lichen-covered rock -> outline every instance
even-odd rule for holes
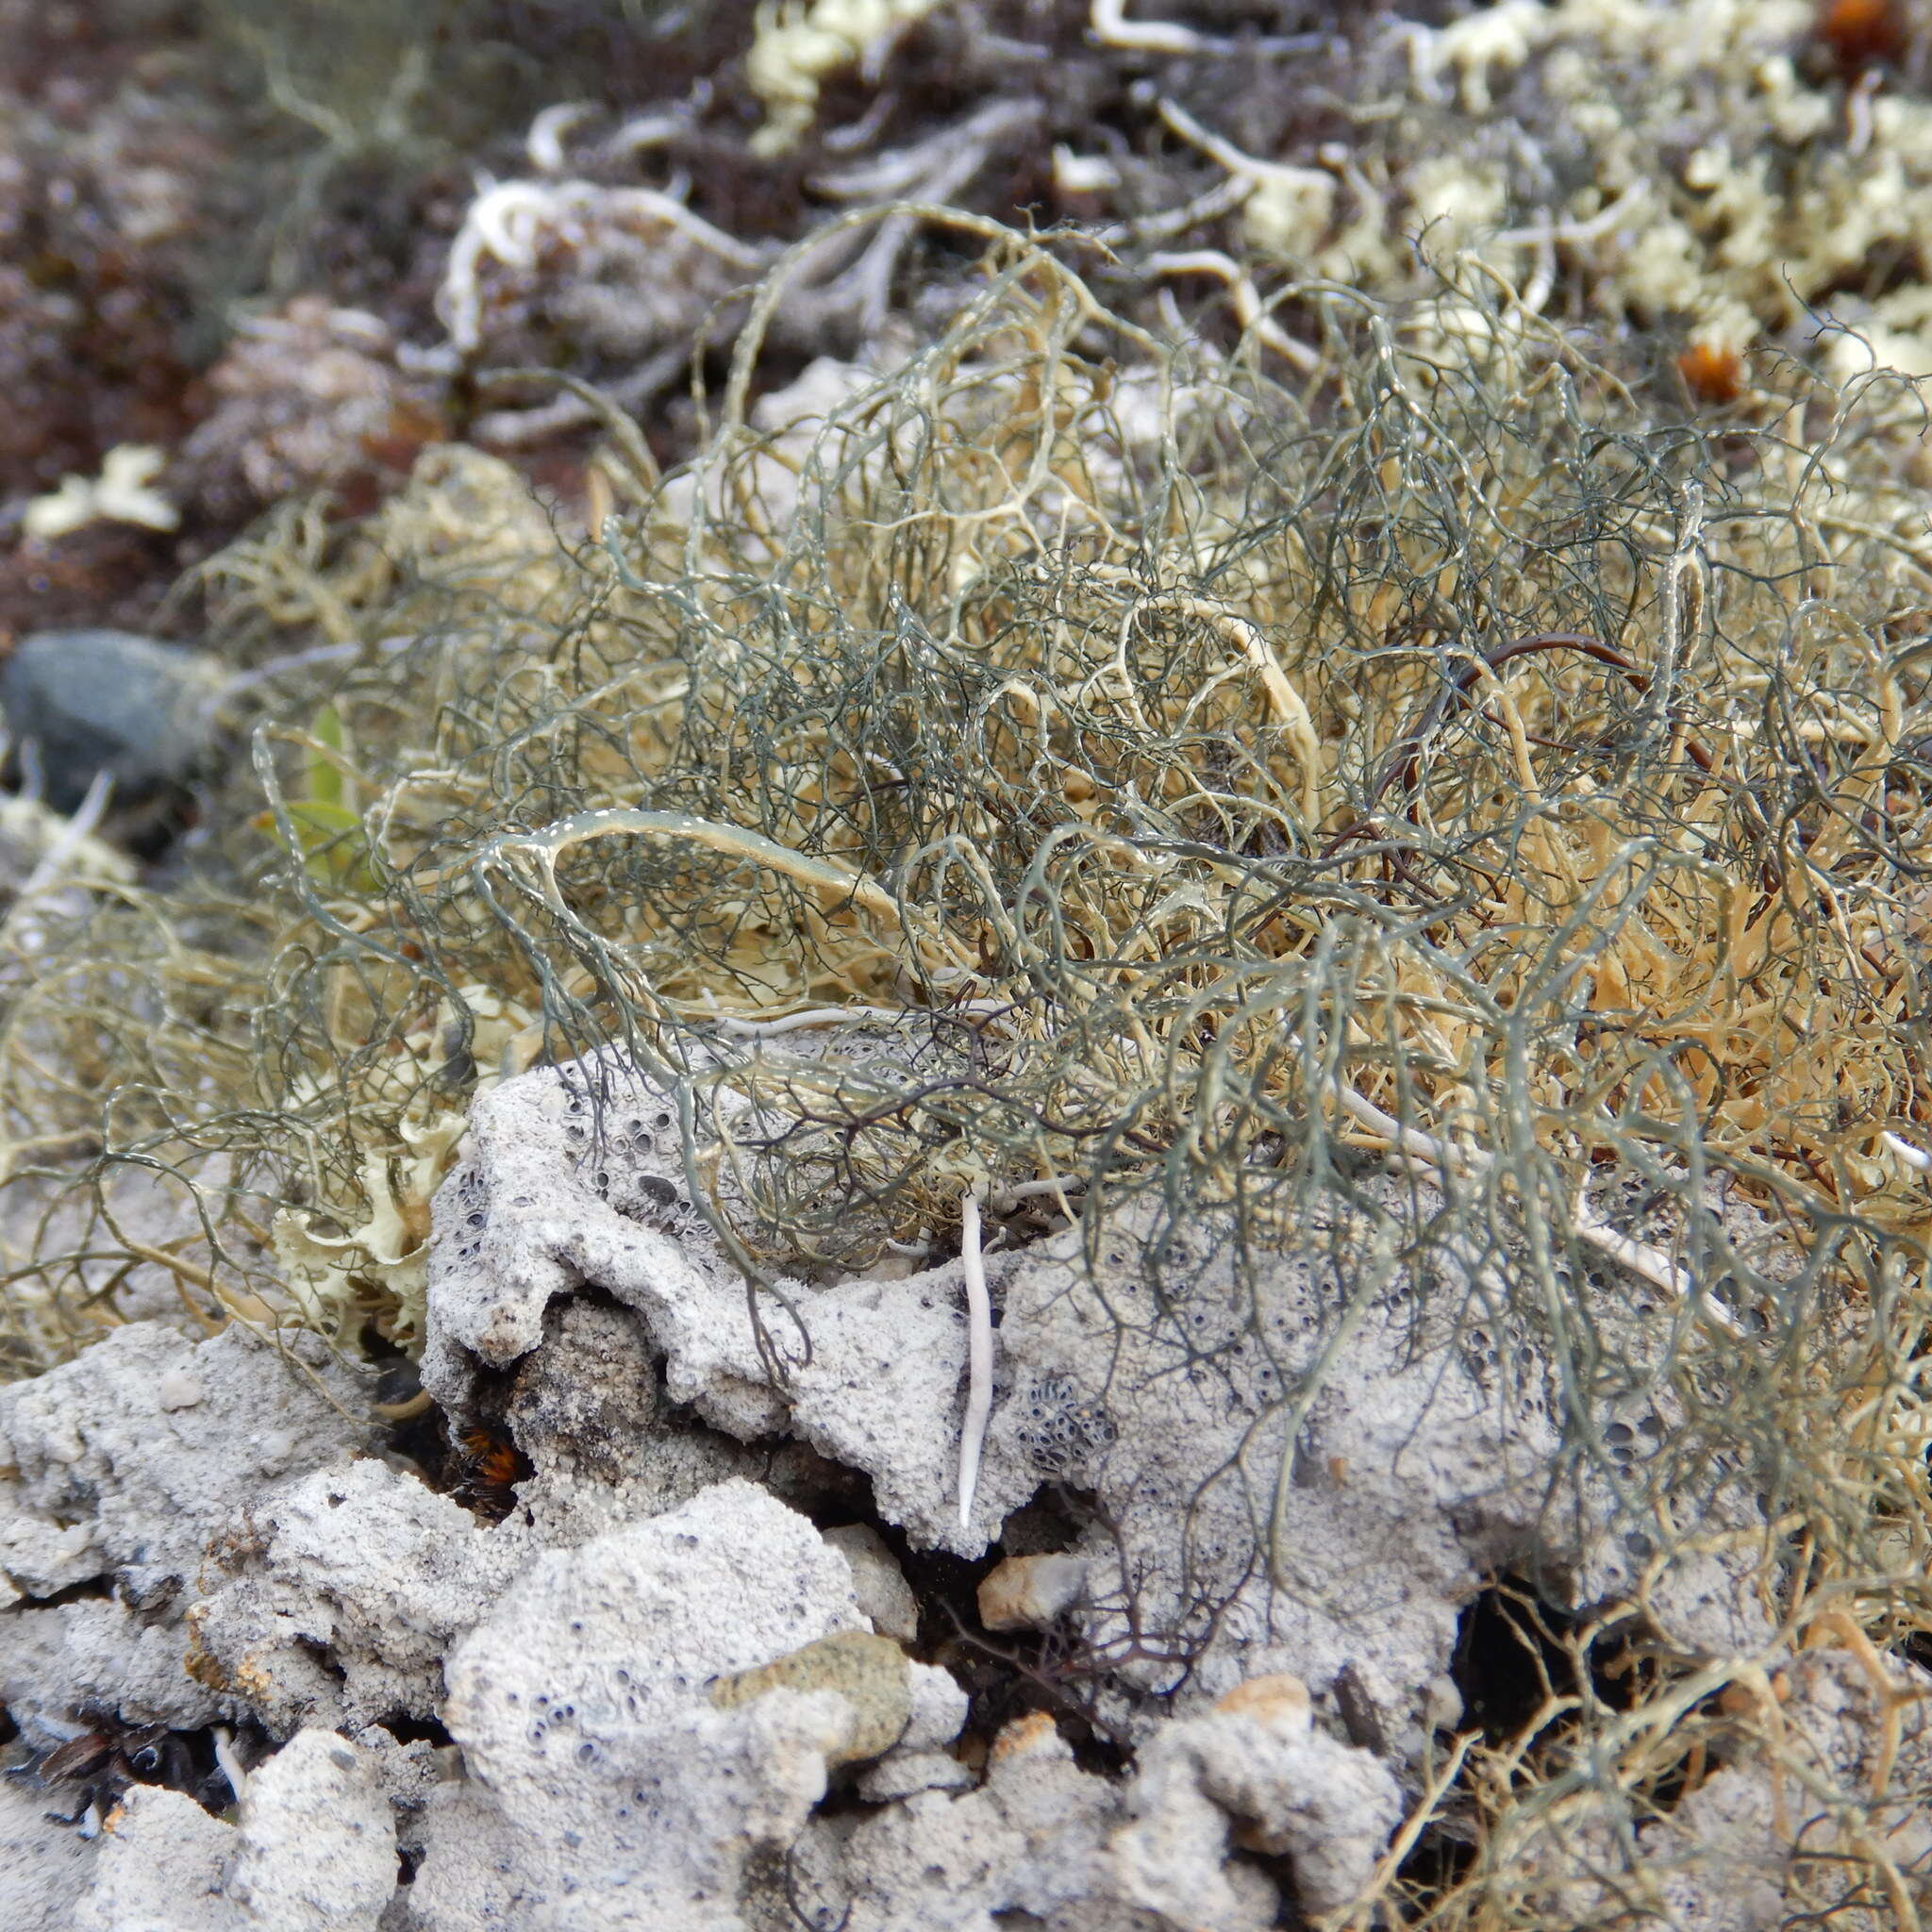
[[[38,1744],[60,1740],[63,1721],[79,1707],[115,1710],[126,1723],[191,1729],[237,1715],[237,1702],[192,1674],[192,1643],[190,1632],[176,1616],[148,1617],[116,1597],[84,1597],[51,1607],[21,1606],[0,1616],[0,1698],[18,1725]]]
[[[131,1721],[198,1726],[228,1708],[218,1690],[187,1674],[191,1640],[182,1619],[210,1542],[242,1526],[249,1507],[276,1482],[345,1456],[364,1435],[353,1416],[359,1391],[315,1337],[291,1338],[292,1361],[237,1325],[198,1346],[158,1322],[122,1325],[81,1357],[34,1380],[0,1389],[0,1451],[13,1474],[0,1482],[0,1558],[15,1607],[0,1612],[0,1689],[19,1723],[86,1701],[123,1711]],[[99,1580],[115,1593],[38,1608],[31,1601]]]
[[[533,1466],[533,1474],[517,1488],[520,1511],[534,1540],[555,1545],[575,1542],[680,1506],[713,1483],[765,1474],[771,1458],[705,1426],[667,1401],[649,1337],[634,1312],[608,1305],[575,1299],[550,1308],[543,1345],[516,1363],[504,1408],[503,1424]]]
[[[790,1891],[820,1924],[844,1923],[848,1932],[968,1932],[1004,1922],[1041,1925],[1050,1932],[1173,1932],[1210,1925],[1218,1932],[1256,1932],[1276,1922],[1280,1904],[1273,1883],[1257,1869],[1237,1866],[1214,1890],[1215,1917],[1206,1907],[1179,1922],[1165,1917],[1124,1891],[1110,1843],[1127,1820],[1123,1787],[1080,1769],[1050,1720],[1025,1720],[1000,1734],[982,1787],[959,1796],[926,1789],[842,1829],[816,1824],[802,1836],[786,1876]]]
[[[1311,1727],[1308,1696],[1294,1680],[1276,1677],[1231,1692],[1211,1713],[1161,1726],[1141,1749],[1126,1802],[1131,1820],[1110,1840],[1110,1860],[1124,1893],[1176,1925],[1226,1923],[1244,1907],[1241,1890],[1227,1869],[1234,1826],[1244,1826],[1255,1848],[1291,1858],[1300,1900],[1311,1915],[1336,1910],[1359,1894],[1404,1813],[1400,1791],[1391,1772],[1367,1751],[1339,1742]]]
[[[291,1336],[280,1353],[236,1324],[198,1347],[158,1323],[118,1327],[81,1357],[33,1380],[0,1388],[0,1444],[14,1474],[0,1489],[0,1549],[17,1553],[7,1565],[14,1584],[28,1594],[48,1594],[84,1580],[109,1578],[144,1601],[192,1576],[212,1535],[230,1526],[265,1486],[348,1455],[367,1434],[352,1415],[361,1391],[317,1337]]]
[[[78,1829],[57,1826],[48,1818],[47,1795],[0,1775],[0,1925],[34,1932],[72,1926],[78,1902],[90,1882],[101,1840],[85,1837]]]
[[[748,1855],[789,1847],[825,1788],[826,1760],[851,1746],[854,1707],[838,1690],[774,1689],[730,1711],[709,1701],[715,1680],[781,1658],[833,1632],[860,1629],[849,1567],[806,1521],[751,1483],[719,1484],[678,1509],[568,1549],[542,1553],[449,1657],[443,1718],[490,1805],[466,1797],[433,1806],[425,1825],[429,1847],[412,1903],[430,1932],[456,1932],[475,1923],[480,1900],[533,1928],[641,1924],[735,1927],[737,1888]],[[492,1863],[514,1874],[505,1890],[490,1875]]]
[[[977,1586],[976,1600],[981,1621],[988,1630],[1002,1631],[1024,1628],[1044,1629],[1079,1601],[1087,1589],[1088,1564],[1083,1558],[1058,1552],[1007,1557]]]
[[[134,1786],[108,1819],[91,1883],[75,1907],[75,1932],[375,1932],[396,1890],[395,1834],[387,1799],[374,1756],[328,1730],[305,1731],[248,1778],[235,1826],[225,1824],[178,1792],[154,1786]]]
[[[158,1786],[136,1786],[126,1793],[106,1823],[92,1882],[78,1903],[73,1920],[74,1932],[247,1932],[249,1923],[235,1901],[226,1895],[226,1862],[234,1847],[235,1830],[202,1809],[191,1797]]]
[[[375,1757],[331,1730],[303,1730],[249,1777],[240,1808],[238,1839],[227,1871],[227,1892],[253,1924],[281,1932],[372,1932],[396,1889],[396,1830]]]
[[[824,1541],[843,1554],[852,1570],[857,1601],[876,1632],[910,1645],[918,1635],[918,1603],[901,1567],[879,1533],[869,1524],[855,1524],[824,1530]]]
[[[1137,1226],[1122,1224],[1091,1266],[1074,1233],[986,1259],[1000,1313],[993,1405],[970,1525],[960,1526],[955,1500],[967,1354],[959,1269],[785,1291],[809,1339],[775,1381],[737,1274],[685,1193],[667,1099],[610,1055],[509,1081],[476,1103],[465,1159],[437,1197],[424,1381],[454,1413],[467,1409],[476,1371],[515,1365],[542,1344],[550,1306],[588,1283],[639,1312],[672,1398],[747,1441],[783,1430],[869,1479],[881,1515],[920,1545],[975,1555],[1044,1484],[1069,1484],[1095,1495],[1092,1524],[1066,1556],[1086,1568],[1074,1627],[1096,1648],[1159,1629],[1187,1654],[1192,1690],[1211,1697],[1254,1675],[1291,1670],[1336,1713],[1344,1678],[1350,1721],[1377,1750],[1413,1760],[1427,1736],[1426,1686],[1448,1666],[1460,1610],[1497,1566],[1532,1557],[1591,1601],[1627,1587],[1634,1557],[1603,1533],[1615,1501],[1601,1483],[1550,1507],[1563,1431],[1563,1391],[1533,1338],[1471,1326],[1467,1283],[1417,1301],[1394,1287],[1364,1219],[1336,1208],[1300,1251],[1253,1257],[1253,1295],[1241,1294],[1209,1226],[1174,1230],[1167,1265],[1191,1290],[1176,1306],[1146,1276]],[[1692,1556],[1650,1579],[1655,1601],[1682,1607],[1680,1642],[1732,1648],[1753,1612],[1724,1565]],[[1347,1347],[1324,1357],[1337,1316],[1337,1278],[1358,1284]],[[1175,1667],[1128,1660],[1125,1678],[1165,1690]],[[1289,1398],[1319,1366],[1320,1382],[1298,1406]]]
[[[491,1533],[456,1503],[373,1457],[327,1468],[275,1491],[251,1511],[251,1535],[238,1546],[219,1547],[206,1577],[208,1592],[188,1610],[199,1678],[244,1700],[257,1719],[279,1736],[316,1724],[358,1728],[388,1716],[431,1718],[441,1694],[443,1657],[458,1636],[481,1617],[528,1558],[527,1543]],[[214,1583],[224,1565],[234,1574],[225,1583]]]
[[[829,1766],[877,1758],[904,1736],[912,1710],[908,1661],[899,1645],[887,1637],[842,1630],[817,1640],[771,1662],[718,1678],[710,1688],[710,1700],[718,1708],[735,1709],[777,1690],[835,1691],[852,1707],[853,1720],[843,1740],[826,1758]]]

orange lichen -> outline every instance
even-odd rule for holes
[[[1831,54],[1841,72],[1855,74],[1880,63],[1898,60],[1906,49],[1907,26],[1905,12],[1897,0],[1819,0],[1816,35]]]
[[[1714,406],[1733,403],[1741,394],[1743,386],[1743,362],[1737,350],[1694,341],[1676,357],[1676,369],[1694,401]]]

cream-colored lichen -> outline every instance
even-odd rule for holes
[[[749,84],[766,107],[766,123],[752,139],[753,151],[768,158],[791,150],[814,122],[822,84],[832,75],[866,61],[893,33],[932,12],[938,0],[767,0],[758,9],[756,38],[745,60]]]
[[[97,522],[126,523],[164,532],[175,529],[180,521],[178,508],[152,484],[166,463],[165,452],[145,445],[123,444],[110,449],[103,459],[99,476],[92,478],[69,474],[56,491],[31,499],[21,523],[25,536],[47,542]]]

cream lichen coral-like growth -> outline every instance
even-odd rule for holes
[[[829,76],[854,65],[866,67],[894,34],[929,14],[941,0],[764,0],[757,11],[756,38],[746,57],[746,78],[766,108],[766,123],[751,140],[754,152],[769,158],[791,149],[813,124],[822,86]]]

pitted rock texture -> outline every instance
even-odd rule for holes
[[[1599,1596],[1626,1580],[1632,1559],[1606,1537],[1607,1490],[1562,1491],[1562,1390],[1533,1339],[1470,1321],[1475,1278],[1439,1255],[1440,1291],[1417,1300],[1389,1258],[1389,1232],[1336,1208],[1298,1251],[1256,1259],[1252,1296],[1238,1294],[1227,1257],[1208,1226],[1174,1232],[1166,1266],[1189,1291],[1170,1300],[1146,1276],[1136,1226],[1123,1224],[1090,1268],[1073,1233],[986,1259],[998,1328],[993,1405],[970,1525],[959,1525],[955,1500],[967,1354],[960,1269],[784,1291],[810,1343],[790,1347],[781,1381],[755,1330],[743,1286],[685,1192],[670,1100],[609,1053],[510,1081],[476,1103],[467,1153],[436,1200],[424,1380],[456,1414],[473,1404],[477,1373],[520,1363],[542,1345],[552,1307],[587,1286],[638,1311],[672,1399],[747,1441],[784,1431],[869,1479],[880,1513],[918,1545],[976,1556],[1044,1485],[1073,1485],[1097,1501],[1073,1556],[1086,1565],[1074,1627],[1144,1688],[1168,1689],[1180,1666],[1133,1656],[1137,1632],[1165,1632],[1192,1667],[1191,1690],[1211,1699],[1251,1675],[1291,1670],[1336,1713],[1339,1679],[1378,1749],[1414,1761],[1428,1735],[1426,1686],[1449,1665],[1460,1610],[1494,1569],[1527,1559]],[[1655,1580],[1656,1601],[1681,1608],[1679,1641],[1711,1649],[1736,1647],[1763,1613],[1740,1605],[1729,1570],[1702,1566]],[[773,1305],[767,1326],[780,1335],[794,1319]],[[1347,1306],[1346,1346],[1325,1349]]]
[[[0,1618],[0,1692],[20,1724],[92,1700],[121,1710],[130,1721],[198,1726],[225,1708],[217,1694],[186,1674],[191,1639],[181,1621],[210,1542],[242,1526],[250,1506],[277,1482],[343,1457],[362,1441],[360,1388],[314,1337],[291,1338],[285,1356],[237,1325],[197,1346],[159,1322],[122,1325],[81,1357],[34,1380],[0,1389],[0,1453],[14,1473],[0,1482],[0,1581],[14,1610]],[[113,1592],[38,1608],[32,1602],[90,1583]]]
[[[188,1610],[197,1677],[245,1702],[258,1720],[278,1736],[313,1724],[362,1726],[387,1717],[431,1718],[441,1696],[443,1656],[528,1561],[528,1543],[487,1530],[458,1504],[374,1458],[317,1472],[274,1491],[251,1512],[251,1535],[241,1545],[218,1546],[205,1580],[208,1591]]]
[[[458,1932],[494,1910],[529,1928],[617,1924],[737,1927],[736,1896],[750,1855],[789,1848],[825,1789],[827,1762],[852,1756],[860,1713],[840,1689],[788,1686],[783,1669],[737,1708],[718,1709],[711,1695],[720,1680],[796,1656],[827,1636],[861,1629],[849,1566],[804,1519],[749,1482],[716,1485],[677,1510],[537,1558],[449,1657],[443,1717],[476,1785],[445,1796],[425,1821],[429,1848],[412,1903],[428,1932]],[[910,1731],[903,1707],[892,1734]]]

